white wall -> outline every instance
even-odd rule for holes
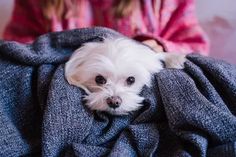
[[[236,63],[236,0],[196,0],[197,8],[197,13],[200,22],[202,26],[209,36],[211,43],[211,56],[218,58],[224,59],[232,63]],[[4,27],[9,19],[12,9],[13,4],[13,0],[0,0],[0,39]]]
[[[218,58],[223,59],[236,64],[236,1],[234,0],[196,0],[197,4],[197,13],[201,24],[203,28],[207,33],[211,41],[211,53],[210,55],[215,57]]]
[[[212,17],[217,15],[220,16],[224,17],[227,19],[231,20],[235,20],[236,18],[236,4],[235,0],[196,0],[197,10],[198,17],[202,20],[206,20]]]
[[[0,0],[0,39],[1,39],[3,31],[3,30],[9,19],[12,11],[13,4],[13,0]]]

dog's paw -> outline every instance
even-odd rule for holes
[[[165,64],[166,68],[182,69],[184,68],[184,63],[185,63],[187,59],[186,60],[186,55],[182,54],[173,54],[167,53],[169,54],[166,54],[165,60]]]

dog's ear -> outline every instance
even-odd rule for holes
[[[87,67],[83,67],[84,64],[92,54],[93,53],[93,49],[105,40],[102,38],[94,38],[89,40],[85,43],[73,53],[69,60],[65,65],[65,76],[67,80],[71,85],[76,85],[77,87],[80,82],[81,84],[83,80],[87,78],[83,78],[82,74],[84,74],[83,70]]]
[[[80,73],[80,67],[83,63],[81,59],[76,60],[76,58],[73,58],[69,60],[65,65],[65,77],[69,84],[77,86],[81,83],[82,79],[80,75],[81,71]]]
[[[69,84],[73,85],[78,86],[83,83],[84,78],[83,73],[84,73],[83,70],[84,66],[83,68],[84,63],[89,56],[89,52],[86,47],[86,44],[84,44],[78,49],[74,52],[69,60],[65,65],[65,77]]]
[[[65,77],[69,84],[72,85],[82,88],[86,93],[90,93],[90,91],[82,84],[85,82],[86,78],[86,76],[84,76],[84,72],[83,71],[85,67],[83,65],[84,59],[86,59],[86,56],[80,56],[82,55],[82,51],[81,50],[81,55],[77,55],[71,58],[65,65]],[[80,53],[80,49],[79,48],[76,52],[76,53]]]

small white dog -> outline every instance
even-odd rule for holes
[[[150,86],[152,74],[157,73],[164,68],[163,65],[163,61],[167,68],[182,68],[185,61],[185,56],[181,55],[171,54],[161,52],[157,53],[147,46],[128,38],[122,37],[117,39],[108,38],[101,42],[94,42],[86,43],[81,47],[75,51],[65,66],[65,76],[69,84],[80,87],[85,90],[88,95],[85,96],[86,104],[90,109],[104,111],[108,112],[112,114],[121,115],[126,114],[139,108],[144,98],[139,95],[144,85]]]

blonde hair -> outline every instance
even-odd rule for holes
[[[61,19],[63,18],[64,8],[64,0],[41,0],[43,16],[44,15],[47,19],[51,19],[53,15],[56,15],[58,19],[62,20]]]
[[[120,0],[119,3],[113,6],[114,14],[116,17],[120,18],[130,15],[135,6],[135,1],[138,1],[136,0]]]
[[[59,20],[61,20],[65,18],[65,4],[64,0],[41,0],[42,4],[42,10],[43,14],[47,19],[51,19],[53,15],[56,15]],[[120,18],[124,17],[130,14],[132,14],[131,13],[135,6],[134,2],[137,0],[119,0],[118,3],[114,3],[112,9],[115,16],[115,17]],[[76,7],[76,0],[71,0],[73,4],[74,2]]]

